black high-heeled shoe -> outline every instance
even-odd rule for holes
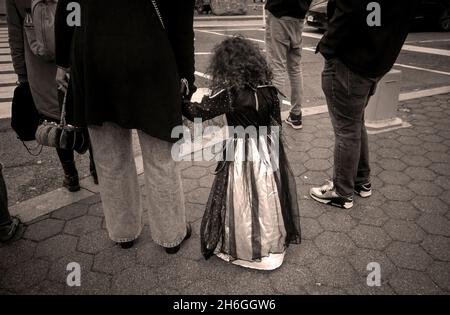
[[[189,239],[191,237],[192,233],[192,229],[190,224],[188,224],[187,227],[187,232],[185,237],[182,242],[178,245],[174,247],[167,248],[167,246],[165,249],[166,253],[171,255],[175,254],[180,250],[182,243]]]

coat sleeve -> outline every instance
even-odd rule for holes
[[[204,120],[209,120],[226,113],[230,110],[230,94],[227,90],[223,90],[211,96],[204,96],[201,103],[187,101],[183,103],[182,114],[187,118],[192,121],[196,118],[201,118]]]
[[[162,7],[163,18],[167,20],[165,23],[171,45],[173,48],[180,78],[185,78],[189,83],[191,94],[195,92],[196,88],[194,84],[195,82],[195,76],[194,33],[193,25],[194,21],[194,12],[195,0],[162,0],[157,3]]]
[[[67,11],[67,6],[69,2],[74,2],[71,0],[59,0],[56,11],[55,22],[55,50],[56,66],[64,68],[70,68],[70,55],[74,30],[74,27],[67,24],[67,16],[71,12]]]
[[[335,57],[340,45],[344,43],[345,39],[354,26],[355,22],[361,18],[363,14],[363,1],[359,0],[330,0],[328,4],[328,29],[318,46],[316,51],[320,51],[325,58],[328,59]]]
[[[15,4],[15,1],[11,0],[6,0],[7,14],[7,20],[8,28],[9,42],[14,70],[18,77],[19,82],[23,82],[27,81],[27,73],[25,59],[25,54],[23,26],[23,21]]]

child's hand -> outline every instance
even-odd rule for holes
[[[183,78],[182,77],[181,82],[180,92],[183,98],[184,100],[185,98],[185,97],[189,95],[189,84],[187,80],[188,79]]]
[[[190,85],[187,79],[183,78],[182,78],[180,83],[180,93],[182,97],[182,99],[187,101],[188,102],[191,100],[192,96],[195,92],[197,89],[195,85]]]

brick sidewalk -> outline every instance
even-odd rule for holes
[[[297,179],[302,219],[303,243],[289,248],[284,265],[275,272],[260,272],[248,270],[227,264],[215,258],[205,262],[200,253],[198,232],[202,214],[212,180],[213,165],[209,163],[183,164],[183,176],[189,222],[193,223],[195,235],[187,242],[178,255],[169,256],[151,241],[147,225],[133,250],[121,250],[107,238],[99,195],[58,210],[27,225],[20,239],[11,244],[0,246],[0,293],[57,294],[254,294],[450,294],[450,95],[441,95],[403,103],[400,107],[402,118],[413,124],[411,128],[370,136],[373,172],[374,195],[368,200],[356,199],[355,207],[349,211],[331,208],[312,201],[307,195],[311,185],[320,184],[331,176],[333,139],[328,114],[307,117],[303,131],[296,132],[285,127],[285,134],[289,145],[288,154]],[[67,274],[66,267],[69,262],[79,262],[82,267],[82,284],[80,288],[69,288],[65,284]],[[380,262],[382,270],[382,287],[370,288],[366,285],[367,265],[371,262]]]

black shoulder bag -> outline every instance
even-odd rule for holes
[[[39,124],[40,116],[36,108],[31,92],[30,87],[28,82],[24,83],[21,83],[15,88],[12,103],[11,127],[16,133],[19,140],[24,141],[31,141],[35,140],[35,134]]]
[[[42,152],[42,146],[38,146],[34,148],[30,148],[24,143],[27,141],[35,141],[35,134],[40,122],[41,117],[35,106],[35,105],[28,81],[20,84],[15,88],[12,101],[11,116],[11,127],[16,133],[17,137],[22,143],[30,155],[37,156]]]

